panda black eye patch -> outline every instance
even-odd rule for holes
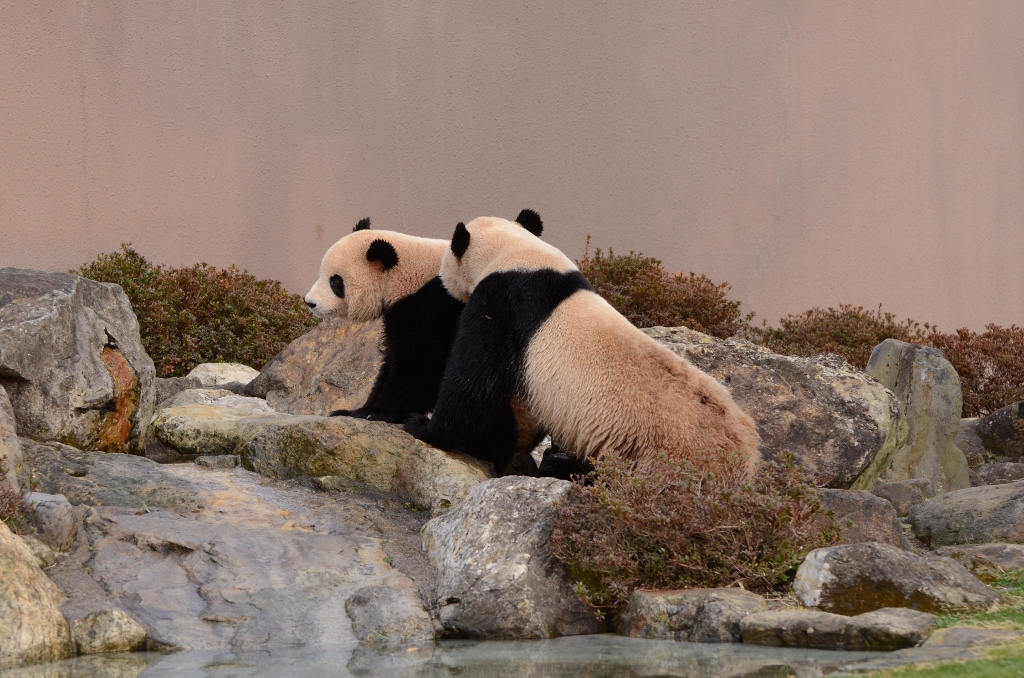
[[[339,275],[335,274],[330,277],[329,282],[331,288],[335,295],[340,298],[344,298],[345,290],[343,278]]]

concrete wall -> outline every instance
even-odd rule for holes
[[[448,237],[455,223],[485,213],[511,217],[526,205],[539,210],[548,225],[547,238],[577,258],[589,233],[594,245],[657,255],[672,269],[694,270],[733,284],[733,295],[768,320],[815,305],[875,304],[946,328],[1024,321],[1024,4],[1018,0],[965,2],[871,0],[760,2],[543,2],[174,0],[90,1],[0,0],[0,264],[65,270],[129,240],[150,259],[165,263],[237,264],[303,293],[313,281],[323,250],[368,214],[377,227]]]

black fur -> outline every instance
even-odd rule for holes
[[[435,278],[413,294],[400,300],[386,310],[383,316],[383,358],[379,373],[366,403],[357,410],[335,410],[331,415],[349,416],[401,424],[411,413],[425,413],[432,410],[437,400],[446,362],[455,336],[463,304],[450,295],[439,278]]]
[[[451,249],[455,256],[461,258],[468,248],[470,240],[470,234],[463,222],[458,222],[451,241]]]
[[[353,232],[370,229],[371,227],[370,217],[366,217],[361,219],[353,229]]]
[[[509,271],[490,274],[476,287],[459,321],[457,332],[432,418],[412,415],[405,423],[405,430],[439,449],[458,450],[491,463],[501,476],[517,448],[517,427],[511,404],[512,398],[525,396],[524,372],[527,347],[535,334],[560,303],[579,290],[591,290],[590,285],[579,271],[560,273],[550,269],[529,272]]]
[[[399,258],[395,248],[388,241],[381,239],[374,239],[367,250],[366,257],[368,261],[379,261],[383,264],[383,269],[387,270],[398,264]]]
[[[329,284],[334,294],[340,298],[344,298],[345,293],[344,280],[340,275],[335,274],[330,277]]]
[[[592,464],[587,460],[578,460],[572,455],[560,449],[556,443],[552,443],[551,447],[545,452],[538,470],[538,477],[552,477],[564,480],[570,481],[579,476],[586,476],[594,470]]]
[[[514,220],[535,236],[540,237],[543,230],[543,223],[539,215],[536,211],[529,209],[523,209]]]

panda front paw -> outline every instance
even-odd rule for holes
[[[430,419],[425,415],[417,413],[413,413],[406,418],[402,428],[416,438],[423,440],[426,433],[429,427]]]
[[[330,416],[332,417],[337,416],[342,416],[356,418],[363,418],[359,410],[340,409],[330,412]]]

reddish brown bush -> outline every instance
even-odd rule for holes
[[[32,511],[31,507],[24,498],[22,494],[2,481],[7,472],[4,464],[0,461],[0,521],[6,524],[11,531],[17,534],[26,534],[28,529],[28,519]]]
[[[790,315],[780,320],[780,327],[748,327],[745,331],[745,337],[776,352],[789,355],[810,356],[826,353],[834,353],[842,356],[852,365],[860,369],[865,368],[873,348],[886,339],[891,338],[911,342],[920,342],[924,335],[918,323],[911,320],[897,321],[896,316],[879,308],[873,311],[850,305],[840,305],[839,309],[813,308],[797,316]]]
[[[570,499],[560,506],[552,539],[556,555],[578,581],[578,590],[590,604],[614,613],[636,588],[660,589],[740,586],[764,593],[787,583],[807,551],[839,541],[834,521],[824,515],[817,494],[791,454],[778,462],[763,464],[753,483],[742,478],[739,458],[730,466],[738,471],[719,475],[695,472],[687,463],[664,461],[640,474],[620,460],[601,461],[587,479],[590,484],[574,483]]]
[[[319,322],[306,308],[300,296],[286,292],[278,281],[262,280],[236,268],[218,269],[203,263],[184,268],[171,268],[152,264],[127,244],[123,244],[121,252],[102,255],[76,272],[86,278],[119,284],[127,295],[138,318],[144,347],[155,362],[158,377],[184,376],[197,364],[205,362],[239,362],[259,369],[289,343]]]
[[[991,324],[986,326],[986,331],[979,334],[964,328],[950,334],[940,332],[931,326],[923,342],[941,350],[960,376],[963,395],[963,417],[984,416],[1000,408],[1024,399],[1024,329],[1013,325],[1008,328]]]
[[[754,315],[741,316],[740,303],[726,299],[729,283],[716,284],[703,275],[677,273],[672,275],[664,269],[660,260],[633,252],[623,256],[615,255],[610,248],[606,257],[599,248],[589,256],[589,237],[587,251],[582,261],[577,262],[581,271],[597,292],[633,324],[638,327],[664,326],[673,327],[682,325],[719,338],[734,336]]]

